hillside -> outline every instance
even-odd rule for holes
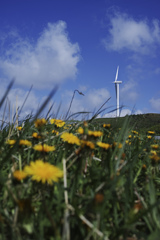
[[[147,131],[152,130],[150,131],[155,131],[157,135],[160,135],[160,114],[150,113],[146,114],[133,115],[117,118],[105,118],[95,119],[94,122],[99,123],[109,123],[111,124],[113,128],[119,128],[123,126],[123,123],[124,125],[126,121],[129,121],[129,127],[130,127],[134,130],[141,132],[139,133],[144,133]]]

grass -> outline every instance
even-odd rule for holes
[[[150,113],[146,114],[132,115],[119,118],[117,122],[117,119],[115,118],[105,118],[95,119],[95,122],[98,123],[100,122],[105,123],[111,123],[112,125],[112,127],[117,128],[122,127],[124,123],[126,118],[129,119],[129,123],[131,128],[134,130],[138,131],[139,133],[144,134],[148,131],[150,130],[155,131],[157,135],[160,135],[160,114],[157,114]]]
[[[38,113],[34,119],[27,118],[18,126],[9,123],[1,128],[0,141],[0,207],[0,239],[33,240],[37,239],[52,240],[65,240],[74,239],[95,240],[99,239],[112,240],[153,240],[159,239],[160,229],[160,175],[159,171],[160,159],[160,141],[154,138],[155,133],[152,128],[140,133],[133,128],[131,116],[123,119],[116,119],[116,123],[99,120],[70,122],[57,119],[37,119]]]

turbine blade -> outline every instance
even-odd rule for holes
[[[116,98],[117,100],[117,84],[115,84],[115,86]]]
[[[119,66],[118,65],[117,70],[115,80],[116,82],[118,78],[118,76]]]

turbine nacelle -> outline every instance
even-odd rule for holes
[[[123,82],[121,81],[116,81],[112,83],[118,84],[121,84]]]

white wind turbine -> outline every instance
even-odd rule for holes
[[[120,115],[119,110],[119,84],[123,83],[121,82],[123,81],[117,81],[118,77],[119,66],[118,65],[115,79],[114,83],[115,85],[116,96],[117,104],[117,117],[121,116]]]

